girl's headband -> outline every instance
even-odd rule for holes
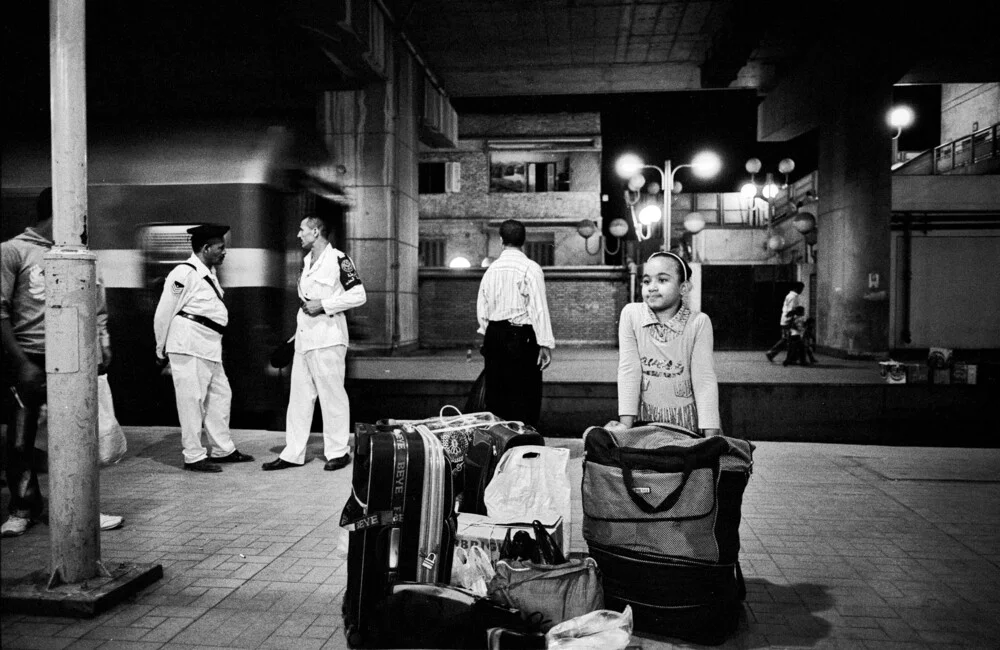
[[[646,262],[656,257],[670,257],[677,260],[679,266],[682,270],[683,278],[682,282],[687,282],[690,278],[690,268],[686,261],[685,261],[678,255],[672,252],[662,251],[657,251],[650,255]]]

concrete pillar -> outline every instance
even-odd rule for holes
[[[79,583],[98,575],[100,556],[97,448],[96,256],[87,249],[87,154],[85,47],[85,6],[83,0],[58,0],[51,3],[50,38],[50,69],[53,182],[53,249],[45,255],[46,295],[45,326],[49,441],[51,568],[50,585]]]
[[[819,345],[852,356],[870,356],[884,353],[890,347],[888,286],[890,261],[891,174],[890,169],[891,135],[884,118],[891,105],[892,80],[879,70],[878,59],[871,50],[864,53],[869,58],[869,74],[857,75],[858,66],[844,66],[840,78],[828,79],[820,106],[818,178],[820,201],[817,288],[817,337]]]
[[[335,162],[347,169],[342,178],[352,203],[346,226],[346,242],[335,242],[346,248],[356,263],[367,290],[368,303],[353,314],[352,320],[365,335],[354,340],[357,347],[386,351],[417,346],[417,305],[418,227],[417,156],[418,146],[416,116],[418,85],[416,65],[408,51],[398,46],[387,60],[387,81],[368,84],[361,90],[326,92],[323,101],[323,119],[327,144]]]

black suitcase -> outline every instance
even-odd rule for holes
[[[512,422],[481,426],[473,431],[465,456],[464,468],[460,481],[462,491],[459,508],[460,512],[488,515],[484,499],[485,489],[492,478],[500,458],[507,450],[520,445],[545,445],[544,437],[532,427]]]
[[[406,581],[425,583],[446,583],[450,581],[456,521],[450,466],[438,438],[428,432],[395,430],[380,433],[373,425],[358,423],[355,430],[354,461],[352,492],[341,515],[341,526],[349,530],[347,585],[343,602],[344,623],[348,644],[353,647],[378,647],[383,644],[385,610],[393,585]]]
[[[703,644],[721,645],[737,628],[746,592],[738,560],[742,497],[751,472],[753,445],[746,441],[723,437],[703,438],[673,425],[651,425],[613,433],[595,426],[584,433],[583,532],[590,554],[601,568],[606,607],[621,610],[628,604],[632,607],[635,630]]]

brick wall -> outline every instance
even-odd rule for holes
[[[628,280],[625,271],[605,267],[585,269],[545,269],[547,297],[556,345],[617,345],[618,317],[627,299]],[[420,348],[478,347],[481,339],[476,333],[476,302],[483,269],[455,270],[421,269],[419,279],[419,316]]]

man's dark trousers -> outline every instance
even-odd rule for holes
[[[542,393],[542,373],[538,366],[539,347],[533,328],[529,325],[517,326],[505,321],[490,321],[486,330],[482,353],[485,359],[486,406],[489,411],[503,419],[520,421],[526,424],[535,425],[539,419]]]
[[[45,404],[46,388],[43,384],[37,393],[18,393],[19,404],[12,404],[12,416],[8,426],[6,452],[6,477],[11,494],[9,509],[11,515],[27,518],[36,518],[41,514],[44,504],[38,480],[35,459],[35,444],[41,407]],[[45,357],[41,355],[28,354],[29,359],[41,368],[45,369]],[[6,390],[15,385],[12,374],[5,376]]]

